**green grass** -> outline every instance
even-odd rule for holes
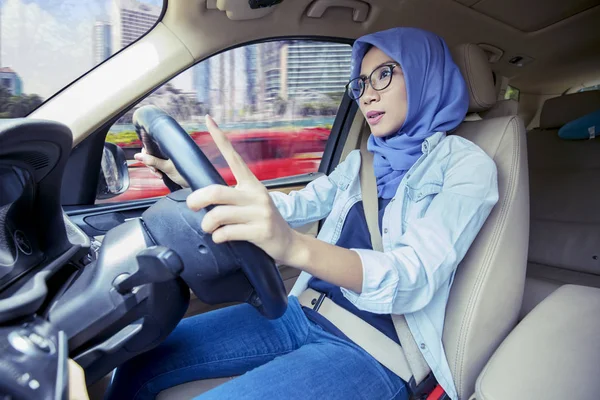
[[[106,137],[106,142],[115,143],[113,144],[122,143],[130,143],[139,139],[135,131],[123,131],[121,132],[109,132]]]

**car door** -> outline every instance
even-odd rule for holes
[[[89,137],[73,150],[62,189],[62,204],[68,216],[99,244],[106,231],[130,219],[137,218],[169,191],[163,182],[132,156],[141,151],[141,143],[131,122],[132,113],[139,107],[150,104],[158,106],[175,118],[190,135],[229,184],[236,183],[230,170],[215,146],[203,123],[204,115],[210,113],[220,125],[250,168],[269,190],[287,192],[300,190],[313,180],[331,171],[339,162],[351,121],[358,107],[344,94],[350,71],[351,45],[344,43],[296,39],[287,39],[245,45],[225,51],[195,65],[153,91],[139,103],[124,112],[110,124]],[[106,191],[106,159],[108,146],[119,153],[127,164],[121,185]],[[281,265],[280,270],[286,289],[290,290],[300,271]],[[205,305],[193,296],[188,316],[218,307]],[[300,228],[302,232],[317,236],[318,223]]]

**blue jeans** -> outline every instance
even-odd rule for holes
[[[240,376],[201,395],[196,399],[318,399],[408,399],[407,388],[402,380],[353,343],[325,331],[318,325],[307,319],[296,297],[290,297],[287,312],[278,320],[268,320],[247,304],[237,305],[184,319],[165,341],[156,348],[129,361],[116,370],[107,399],[152,399],[163,390],[190,381],[219,377]]]

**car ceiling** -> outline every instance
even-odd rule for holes
[[[229,20],[225,13],[216,9],[207,9],[206,0],[188,1],[170,0],[164,22],[188,48],[194,58],[201,59],[223,48],[268,37],[296,35],[310,35],[355,38],[367,33],[397,26],[416,26],[433,31],[445,38],[450,46],[466,42],[490,44],[504,51],[502,58],[492,66],[497,74],[511,79],[510,83],[525,93],[559,94],[574,86],[600,79],[600,0],[367,0],[370,6],[367,20],[361,23],[353,22],[351,8],[330,7],[320,19],[307,17],[306,10],[313,2],[309,0],[286,0],[276,6],[272,13],[259,19],[249,20]],[[507,62],[516,56],[529,56],[534,60],[521,68]],[[218,0],[222,5],[227,1]]]

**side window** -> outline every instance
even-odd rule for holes
[[[351,45],[303,40],[283,40],[243,46],[214,56],[192,67],[159,88],[117,121],[110,129],[106,140],[121,147],[126,154],[130,178],[129,189],[123,194],[100,202],[116,202],[162,196],[169,192],[164,183],[132,157],[142,149],[131,122],[133,112],[140,106],[152,104],[162,108],[178,121],[205,153],[228,183],[235,183],[232,174],[216,148],[204,124],[204,115],[209,112],[229,137],[250,168],[260,180],[283,178],[317,171],[350,74]]]
[[[591,86],[580,89],[578,92],[591,91],[600,90],[600,84],[592,86]]]
[[[508,85],[506,89],[505,95],[504,97],[506,100],[511,99],[518,101],[519,101],[520,95],[520,91],[519,89],[512,86]]]

